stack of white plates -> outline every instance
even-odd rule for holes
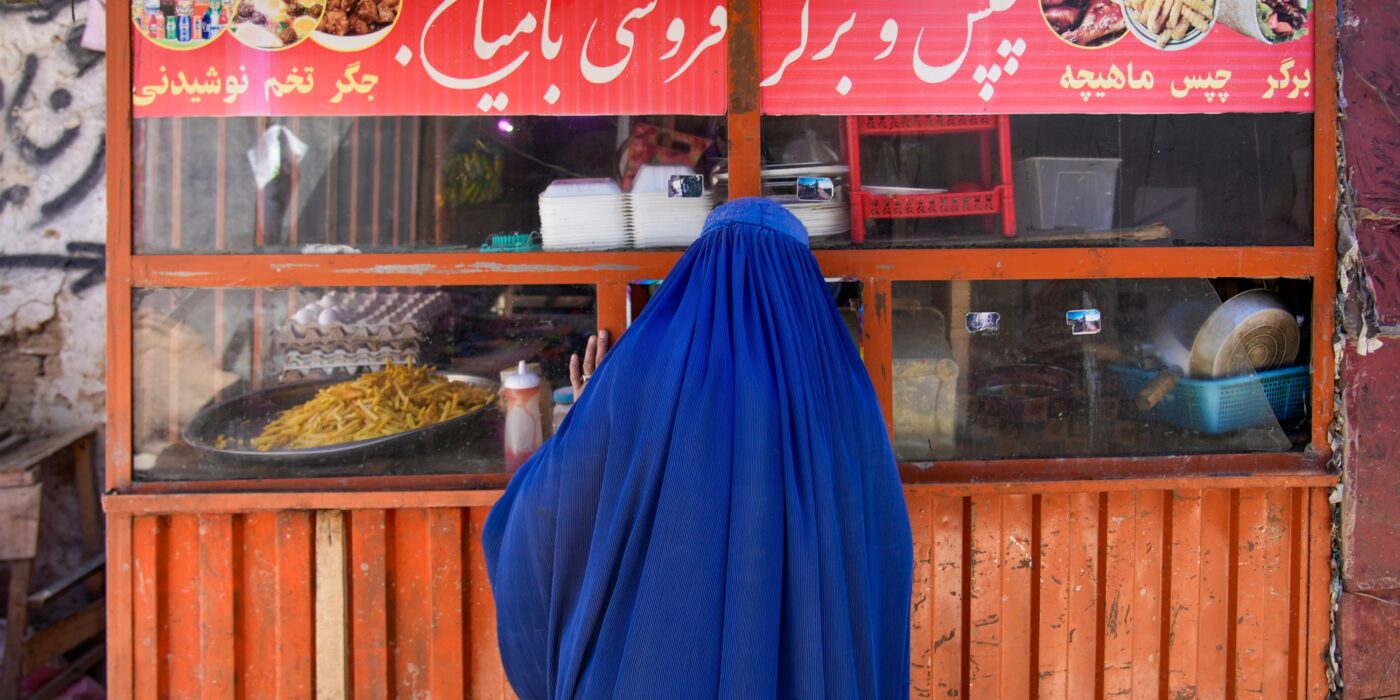
[[[850,211],[848,203],[842,200],[818,201],[802,201],[797,199],[795,195],[780,195],[768,197],[780,203],[797,218],[806,228],[810,238],[820,238],[848,233],[850,229]]]
[[[702,231],[705,219],[713,207],[713,196],[709,191],[697,198],[670,197],[665,193],[635,193],[629,194],[633,244],[638,248],[659,247],[687,247],[698,238]]]
[[[644,165],[638,170],[631,192],[628,196],[632,227],[631,232],[633,244],[638,248],[661,247],[686,247],[695,241],[702,231],[705,218],[713,207],[713,194],[707,191],[699,198],[669,197],[669,181],[672,176],[696,174],[687,165]]]
[[[577,179],[573,180],[555,180],[539,197],[542,247],[546,250],[600,250],[626,247],[629,243],[629,220],[626,197],[612,179]]]

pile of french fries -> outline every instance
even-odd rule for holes
[[[1138,24],[1156,37],[1158,47],[1165,47],[1168,43],[1182,40],[1193,27],[1201,32],[1207,32],[1215,12],[1215,0],[1124,0],[1124,4]]]
[[[253,446],[261,452],[276,449],[302,449],[362,440],[408,431],[451,419],[496,401],[496,392],[485,387],[449,381],[425,366],[391,364],[384,369],[321,389],[314,398],[282,413],[264,428],[259,437],[253,439]]]

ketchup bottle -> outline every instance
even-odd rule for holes
[[[504,452],[506,472],[514,473],[539,448],[543,441],[540,405],[540,377],[531,372],[523,360],[519,364],[517,372],[506,377],[503,387],[503,395],[505,402]]]

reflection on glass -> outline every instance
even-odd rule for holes
[[[542,435],[551,433],[553,389],[569,385],[568,360],[597,325],[592,286],[462,287],[248,290],[148,290],[137,295],[134,312],[134,434],[136,478],[146,480],[228,479],[419,473],[501,472],[504,468],[503,415],[496,399],[500,385],[522,362],[540,379],[539,408]]]
[[[833,295],[833,299],[852,339],[859,349],[863,345],[861,337],[862,285],[858,280],[839,278],[830,278],[826,280]],[[661,284],[660,280],[645,280],[633,282],[629,286],[629,325],[638,318],[646,305],[658,292]]]
[[[474,249],[525,251],[541,249],[541,194],[556,180],[607,180],[621,193],[663,193],[647,187],[645,168],[704,175],[723,165],[726,150],[725,121],[717,117],[677,116],[561,117],[401,117],[182,118],[138,119],[133,126],[134,228],[137,253],[333,251],[316,246],[347,246],[359,251]],[[571,230],[583,230],[602,213],[574,221]],[[574,201],[575,210],[597,203]],[[621,237],[623,248],[635,235]]]
[[[895,283],[892,314],[895,449],[902,460],[1107,456],[1288,450],[1307,436],[1308,353],[1300,313],[1308,308],[1308,285],[1286,281],[1178,280],[1082,280],[1078,281]]]

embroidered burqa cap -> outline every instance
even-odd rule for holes
[[[873,387],[807,243],[802,223],[779,205],[764,199],[739,199],[717,208],[640,317],[616,344],[557,433],[516,474],[484,525],[483,545],[497,609],[500,654],[512,686],[522,698],[908,698],[908,651],[912,553],[910,526],[896,466]]]

